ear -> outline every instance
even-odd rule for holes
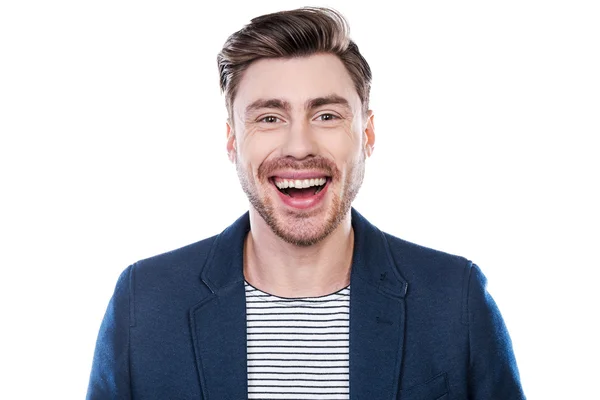
[[[374,115],[372,110],[368,110],[367,114],[367,118],[365,126],[364,135],[365,140],[364,144],[366,157],[370,157],[374,151],[375,141]]]
[[[226,129],[227,139],[226,148],[229,160],[233,163],[237,162],[236,161],[236,151],[237,147],[235,133],[231,125],[230,121],[226,121]]]

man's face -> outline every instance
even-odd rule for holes
[[[323,239],[334,230],[347,215],[363,180],[365,158],[370,155],[374,144],[373,119],[372,114],[364,115],[360,99],[349,74],[338,57],[327,53],[308,57],[285,59],[262,59],[255,62],[244,72],[233,105],[233,120],[228,126],[228,152],[236,167],[241,184],[252,206],[278,236],[287,242],[301,246],[309,246]]]

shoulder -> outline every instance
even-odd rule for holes
[[[443,295],[455,297],[464,295],[465,285],[468,281],[474,265],[470,260],[465,257],[440,251],[407,241],[387,233],[382,233],[389,246],[390,252],[400,275],[405,278],[412,289],[417,290],[425,295]]]
[[[405,291],[412,292],[412,298],[419,296],[426,298],[460,298],[473,265],[471,261],[464,257],[437,250],[407,241],[389,233],[384,232],[371,223],[357,211],[352,209],[353,224],[358,240],[358,249],[367,254],[371,253],[370,262],[384,262],[382,257],[385,253],[399,280],[409,285]]]
[[[197,287],[200,280],[200,276],[215,241],[218,235],[216,235],[176,249],[138,261],[129,267],[130,271],[131,289],[138,293],[142,290],[145,292],[150,291],[156,294],[162,293],[170,293],[174,291],[180,291],[191,285]]]
[[[155,269],[187,269],[191,267],[199,272],[203,265],[218,235],[213,236],[179,248],[138,261],[135,265],[138,271],[143,271]]]
[[[470,267],[472,265],[471,261],[462,256],[448,253],[410,242],[384,232],[383,235],[388,243],[391,253],[402,272],[411,274],[418,273],[438,273],[442,274],[451,273],[462,272],[466,266]]]

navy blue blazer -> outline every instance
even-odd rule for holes
[[[485,289],[486,279],[478,267],[464,258],[425,248],[402,240],[380,231],[353,209],[352,214],[355,242],[351,273],[350,322],[350,399],[355,400],[456,400],[460,399],[501,400],[524,399],[510,339],[497,306]],[[247,398],[246,315],[243,268],[243,244],[250,227],[247,213],[219,235],[131,265],[120,276],[99,332],[87,395],[87,399],[175,399],[238,400]]]

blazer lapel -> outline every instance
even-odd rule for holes
[[[375,399],[393,399],[397,396],[404,343],[406,281],[402,278],[393,260],[383,233],[352,208],[352,221],[355,239],[351,278],[350,323],[350,400]],[[190,321],[198,372],[204,400],[235,400],[247,398],[247,358],[245,293],[243,271],[243,246],[245,237],[250,227],[247,213],[216,238],[201,276],[202,283],[210,289],[210,293],[190,310]]]
[[[353,209],[352,220],[355,238],[353,262],[351,274],[350,309],[350,400],[369,399],[395,399],[397,395],[404,344],[405,314],[405,298],[408,285],[399,273],[391,256],[387,241],[381,232]]]
[[[245,214],[216,238],[201,276],[202,281],[212,292],[190,310],[190,321],[198,372],[204,400],[237,400],[247,398],[247,365],[245,292],[243,272],[243,247],[244,239],[249,229],[248,215]]]

